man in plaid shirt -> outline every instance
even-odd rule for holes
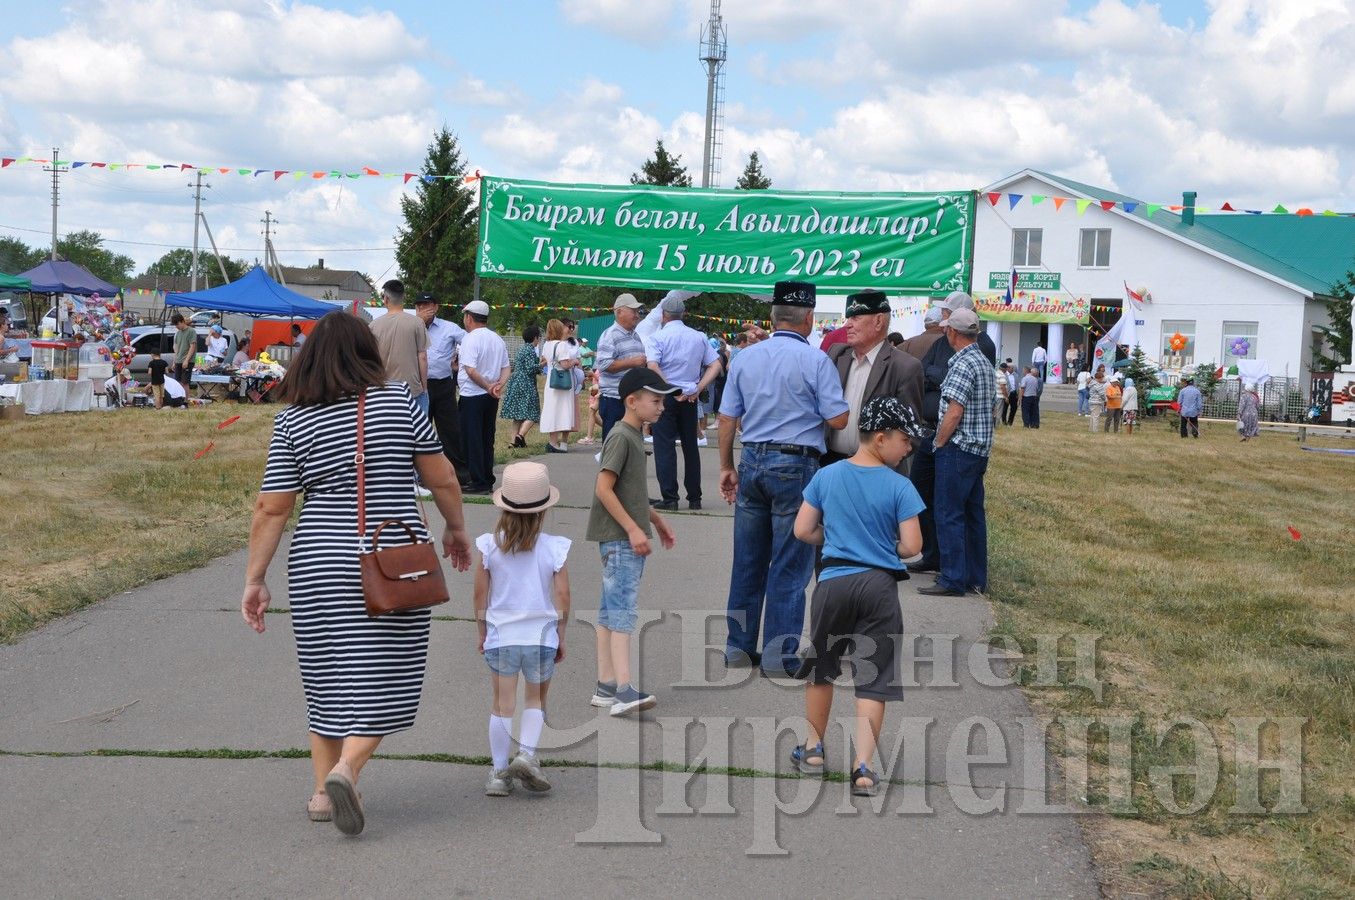
[[[938,410],[939,424],[934,442],[936,473],[934,511],[941,570],[934,586],[918,588],[921,594],[941,596],[962,596],[971,589],[983,593],[987,587],[987,546],[983,480],[991,451],[994,434],[992,411],[996,397],[992,364],[976,344],[980,326],[974,311],[960,308],[945,321],[945,338],[955,352],[941,388],[941,400]]]

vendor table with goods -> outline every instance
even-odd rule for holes
[[[0,397],[5,397],[24,405],[26,414],[33,415],[60,412],[75,412],[88,411],[94,407],[94,381],[87,379],[74,380],[64,379],[51,379],[16,383],[0,384]]]

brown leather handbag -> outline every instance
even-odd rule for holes
[[[357,413],[356,446],[358,532],[360,536],[359,559],[362,587],[367,613],[372,618],[396,612],[417,610],[448,602],[449,594],[434,543],[418,541],[414,530],[406,523],[394,520],[385,520],[377,526],[371,537],[372,551],[361,552],[361,542],[366,541],[364,429],[365,391],[359,395]],[[393,526],[404,530],[411,543],[381,549],[380,542],[382,531]]]

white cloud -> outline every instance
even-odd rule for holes
[[[671,21],[677,5],[673,0],[560,0],[559,7],[566,20],[573,24],[596,29],[605,33],[625,39],[646,42],[658,41],[668,35]]]

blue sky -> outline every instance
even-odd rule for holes
[[[855,0],[847,17],[839,0],[724,0],[729,47],[724,184],[730,184],[754,148],[777,186],[800,189],[889,190],[977,188],[1028,166],[1157,201],[1198,189],[1203,204],[1355,206],[1355,80],[1346,58],[1355,41],[1355,13],[1349,0],[1244,0],[1151,4],[1120,0],[968,0]],[[514,0],[492,4],[260,2],[253,0],[72,0],[59,9],[28,4],[8,12],[0,62],[0,154],[44,156],[54,141],[73,159],[292,168],[415,168],[435,127],[445,122],[458,134],[470,165],[495,174],[566,181],[622,181],[645,159],[658,136],[699,170],[705,93],[696,40],[708,5],[700,0]],[[401,186],[389,181],[281,182],[213,177],[206,210],[220,243],[247,259],[257,255],[264,209],[281,219],[276,242],[284,261],[357,268],[379,277],[393,268],[389,249],[394,240]],[[191,241],[192,211],[186,176],[81,170],[66,177],[61,228],[95,227],[144,267],[169,247]],[[50,215],[44,176],[13,167],[0,172],[0,233],[43,245]]]

